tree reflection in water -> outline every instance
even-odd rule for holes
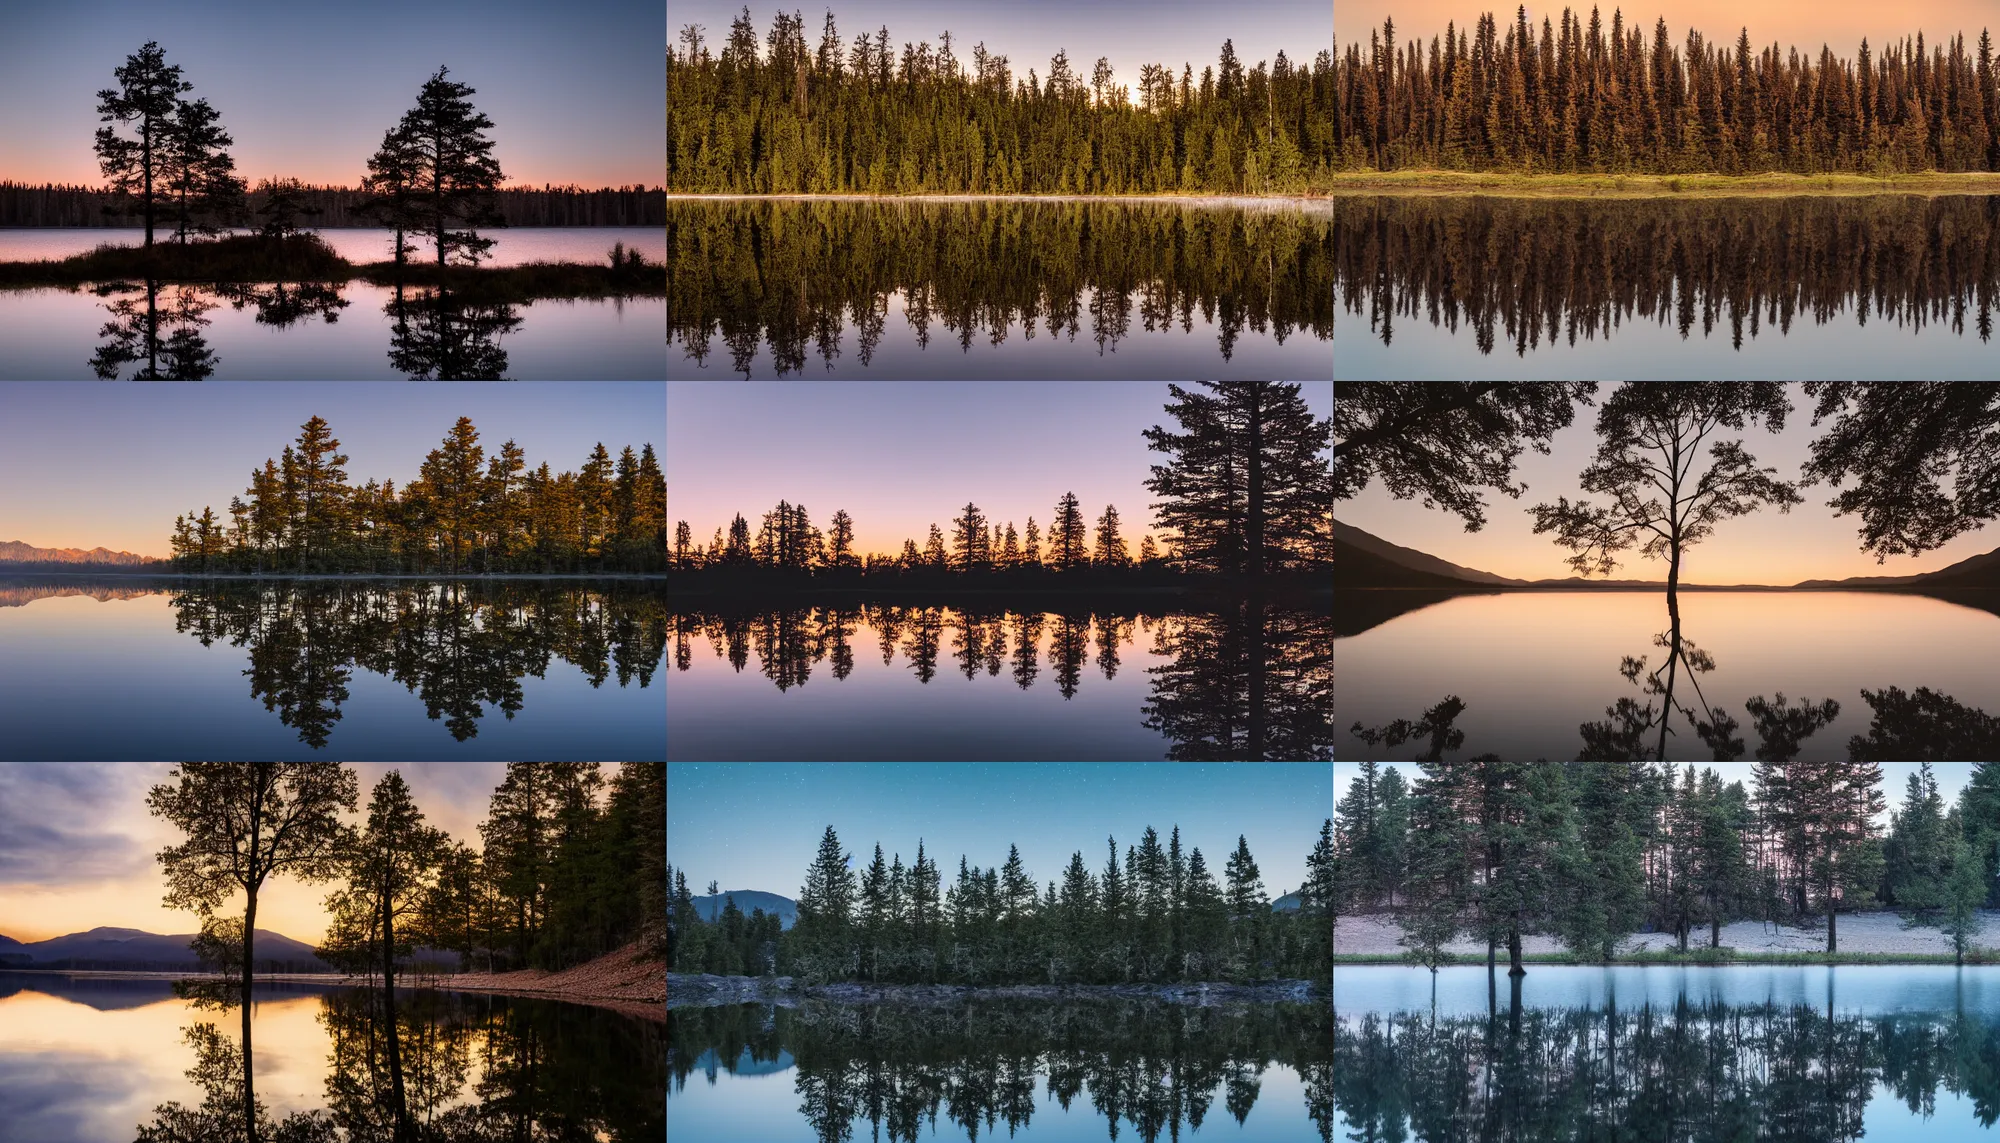
[[[210,322],[205,315],[216,307],[212,292],[192,285],[176,283],[168,286],[163,306],[161,281],[147,278],[143,288],[126,283],[112,283],[94,291],[101,297],[137,290],[135,296],[115,298],[104,305],[112,318],[98,331],[102,341],[89,363],[98,379],[118,380],[125,366],[142,361],[146,363],[132,374],[131,380],[202,380],[213,374],[217,360],[199,331]]]
[[[458,742],[473,738],[489,705],[511,718],[523,705],[522,676],[544,677],[553,658],[580,668],[594,688],[615,674],[619,686],[647,687],[664,654],[668,635],[664,592],[610,582],[585,586],[532,581],[415,583],[403,584],[279,581],[272,583],[217,582],[181,589],[172,598],[177,630],[192,635],[206,647],[219,639],[248,649],[251,693],[314,749],[324,748],[341,713],[354,667],[390,677],[418,695],[432,720],[441,720]]]
[[[507,303],[468,301],[440,288],[407,292],[400,282],[383,312],[390,318],[392,331],[389,358],[392,367],[412,380],[503,380],[510,359],[497,342],[524,323],[515,307]]]
[[[1066,1114],[1085,1095],[1115,1141],[1124,1122],[1146,1143],[1199,1131],[1220,1092],[1228,1114],[1242,1124],[1261,1095],[1257,1078],[1275,1063],[1296,1071],[1304,1081],[1305,1113],[1322,1139],[1331,1140],[1333,1095],[1331,1012],[1305,1004],[1190,1008],[1152,1003],[1070,1003],[978,1002],[943,1010],[839,1006],[809,1000],[796,1009],[740,1005],[679,1009],[669,1012],[668,1099],[698,1071],[738,1070],[746,1052],[753,1068],[765,1071],[791,1053],[800,1114],[823,1143],[846,1143],[865,1120],[864,1136],[912,1142],[942,1115],[971,1140],[1028,1129],[1037,1111],[1036,1077]]]
[[[665,1131],[660,1092],[665,1083],[665,1062],[658,1025],[602,1009],[536,1000],[421,990],[399,999],[393,1018],[384,1013],[379,989],[345,989],[322,994],[319,1021],[329,1035],[324,1108],[289,1115],[275,1124],[259,1112],[257,1139],[271,1143],[518,1143],[613,1140],[617,1143],[656,1143]],[[204,1092],[204,1101],[193,1109],[172,1101],[156,1108],[154,1122],[139,1127],[137,1143],[231,1143],[248,1138],[242,1110],[243,1061],[239,1048],[209,1023],[196,1023],[185,1032],[198,1057],[188,1076]],[[399,1070],[412,1131],[397,1140],[393,1095]],[[400,1045],[399,1057],[386,1050],[392,1027]],[[467,1086],[475,1061],[480,1079]]]
[[[1226,361],[1245,327],[1283,342],[1293,335],[1332,339],[1330,227],[1324,213],[1294,209],[1220,210],[1174,204],[1092,203],[668,202],[667,221],[669,343],[679,340],[692,361],[706,362],[718,333],[736,371],[745,373],[766,341],[778,375],[804,371],[809,353],[835,368],[850,322],[855,328],[854,359],[866,368],[881,340],[892,293],[904,298],[904,315],[920,348],[930,347],[933,322],[966,354],[976,340],[997,348],[1018,325],[1020,336],[1032,341],[1038,321],[1049,338],[1088,336],[1102,356],[1128,336],[1135,312],[1144,331],[1191,330],[1196,312],[1217,326],[1218,345]]]
[[[1614,201],[1447,198],[1336,197],[1333,204],[1334,287],[1346,312],[1367,319],[1372,336],[1390,345],[1396,319],[1422,320],[1454,332],[1467,325],[1483,354],[1502,341],[1520,357],[1532,348],[1614,336],[1621,326],[1643,321],[1706,337],[1723,327],[1737,349],[1768,325],[1783,337],[1795,321],[1830,323],[1850,307],[1862,327],[1872,316],[1915,331],[1939,323],[1964,336],[1970,309],[1972,332],[1984,342],[1992,335],[1994,300],[2000,292],[2000,196],[1882,196],[1675,201],[1669,198]]]
[[[1827,1006],[1764,1004],[1738,1006],[1681,995],[1670,1005],[1617,1006],[1615,995],[1600,1008],[1523,1008],[1517,976],[1508,999],[1483,1015],[1442,1017],[1426,1011],[1352,1016],[1334,1022],[1334,1100],[1353,1140],[1461,1140],[1642,1139],[1694,1143],[1746,1139],[1843,1141],[1863,1138],[1864,1116],[1878,1086],[1915,1116],[1932,1119],[1940,1091],[1970,1099],[1972,1115],[1987,1129],[2000,1119],[2000,1027],[1963,1009],[1868,1015],[1836,1012],[1830,987]],[[1952,1139],[1970,1125],[1942,1120],[1924,1129]]]
[[[998,678],[1005,669],[1018,689],[1029,690],[1041,675],[1044,635],[1048,636],[1047,660],[1057,691],[1068,701],[1080,691],[1095,642],[1095,667],[1108,682],[1121,670],[1121,649],[1150,633],[1152,653],[1168,661],[1147,668],[1152,692],[1140,711],[1143,725],[1168,737],[1172,760],[1330,760],[1334,735],[1332,707],[1332,615],[1326,611],[1269,604],[1253,596],[1210,611],[1156,615],[1108,608],[1018,611],[1000,608],[873,604],[757,610],[676,611],[673,616],[674,666],[680,672],[692,669],[694,642],[703,641],[738,673],[747,669],[754,649],[759,671],[783,693],[811,682],[815,666],[831,658],[833,679],[846,680],[853,668],[851,640],[862,625],[874,629],[883,666],[893,665],[899,651],[919,685],[935,680],[948,635],[950,660],[965,679]]]

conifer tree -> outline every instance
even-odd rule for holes
[[[1093,562],[1101,566],[1120,567],[1129,565],[1130,558],[1119,530],[1119,518],[1115,506],[1109,504],[1098,521]]]
[[[1087,563],[1088,557],[1086,528],[1075,494],[1066,492],[1059,501],[1050,529],[1050,562],[1058,570],[1067,570]]]
[[[1025,526],[1025,542],[1022,557],[1025,564],[1032,567],[1041,567],[1040,533],[1034,519],[1030,515]]]
[[[179,94],[192,90],[192,84],[183,80],[179,65],[166,65],[160,44],[150,41],[113,71],[119,88],[99,90],[97,113],[106,124],[132,124],[138,138],[123,138],[113,126],[100,127],[96,133],[95,149],[110,189],[126,196],[136,195],[144,227],[144,249],[153,247],[156,212],[164,186],[162,175],[167,135],[180,105]]]
[[[478,236],[478,227],[505,226],[495,204],[494,194],[505,177],[492,153],[494,142],[483,133],[495,124],[471,104],[473,88],[447,79],[448,69],[442,67],[421,87],[416,104],[393,131],[399,152],[389,164],[410,161],[410,180],[415,192],[408,203],[413,228],[432,239],[438,266],[458,257],[473,265],[486,256],[495,240]]]

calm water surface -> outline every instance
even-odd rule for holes
[[[395,1018],[410,1114],[442,1141],[512,1139],[613,1140],[619,1143],[659,1143],[665,1058],[658,1024],[604,1009],[539,1000],[399,988]],[[104,1143],[134,1139],[141,1127],[157,1124],[164,1103],[198,1110],[216,1094],[216,1045],[240,1058],[240,1009],[218,1011],[175,996],[170,982],[0,972],[0,1136],[12,1143]],[[347,1129],[350,1143],[390,1139],[385,1015],[378,991],[303,984],[258,984],[253,991],[253,1072],[256,1095],[278,1121],[296,1113],[322,1113]],[[208,1048],[209,1071],[199,1069],[204,1023],[221,1034]]]
[[[1463,595],[1436,601],[1419,593],[1353,592],[1337,595],[1335,658],[1341,675],[1336,697],[1337,757],[1408,759],[1429,743],[1372,748],[1348,731],[1357,721],[1371,728],[1418,716],[1453,694],[1463,701],[1464,756],[1493,752],[1507,758],[1573,759],[1582,747],[1582,724],[1620,722],[1607,712],[1622,699],[1662,711],[1666,697],[1646,691],[1646,676],[1665,661],[1655,638],[1669,629],[1663,594],[1647,592],[1530,592]],[[1993,669],[2000,630],[2000,596],[1947,599],[1876,592],[1690,592],[1679,595],[1683,641],[1712,660],[1712,670],[1677,669],[1675,701],[1698,712],[1719,706],[1738,721],[1739,757],[1755,752],[1761,741],[1745,703],[1754,697],[1837,701],[1839,715],[1803,741],[1801,758],[1846,758],[1851,738],[1868,734],[1882,712],[1861,693],[1897,688],[1911,696],[1921,687],[1964,707],[2000,713],[2000,674]],[[1672,760],[1707,761],[1715,755],[1678,714],[1666,750]],[[1921,742],[1925,720],[1905,710],[1905,743]],[[1646,658],[1644,671],[1630,682],[1619,671],[1625,657]],[[1387,601],[1400,595],[1417,609],[1398,613]]]
[[[1935,1141],[1983,1138],[2000,1117],[2000,968],[1908,966],[1665,968],[1532,966],[1525,978],[1490,977],[1483,968],[1416,969],[1399,966],[1345,966],[1335,969],[1333,1139],[1435,1142],[1475,1139],[1525,1143],[1556,1139],[1607,1139],[1699,1143],[1754,1139]]]
[[[798,1143],[880,1139],[897,1141],[1007,1138],[1053,1141],[1208,1139],[1297,1143],[1331,1139],[1335,1088],[1328,1012],[1300,1004],[1207,1008],[1101,1003],[1050,1005],[980,1002],[943,1010],[831,1006],[813,1000],[795,1009],[746,1005],[669,1011],[667,1116],[674,1143]]]
[[[1055,202],[669,201],[666,227],[669,275],[669,378],[862,376],[885,379],[973,378],[1324,379],[1332,371],[1331,218],[1324,204],[1215,205]]]
[[[1992,341],[1995,302],[2000,302],[2000,196],[1874,197],[1621,201],[1355,197],[1334,200],[1335,377],[1349,379],[1462,379],[1799,380],[1990,379],[2000,367],[2000,346]]]
[[[606,262],[612,245],[622,241],[628,249],[638,249],[652,261],[664,260],[665,236],[659,227],[539,227],[535,228],[497,228],[481,235],[496,239],[488,266],[507,266],[539,261]],[[144,228],[0,228],[0,261],[60,260],[106,244],[138,246],[143,243]],[[363,228],[309,228],[326,240],[342,258],[357,264],[391,260],[392,231]],[[163,240],[156,228],[155,244]]]
[[[672,616],[673,662],[667,685],[670,760],[1030,759],[1083,760],[1317,760],[1330,758],[1333,708],[1330,624],[1326,614],[1293,608],[1240,606],[1233,611],[1039,610],[870,604],[761,610],[678,610]]]
[[[665,719],[658,678],[667,632],[664,585],[524,580],[439,586],[415,581],[223,583],[198,587],[142,580],[92,582],[24,577],[0,582],[0,760],[173,760],[189,758],[496,759],[655,760],[665,752]]]

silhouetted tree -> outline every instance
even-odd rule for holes
[[[1088,541],[1086,525],[1074,493],[1066,492],[1058,502],[1049,533],[1051,564],[1060,571],[1086,564],[1088,560]]]
[[[1114,505],[1108,505],[1098,522],[1093,562],[1103,566],[1122,567],[1130,564],[1130,558],[1119,530],[1119,518]]]
[[[192,84],[182,80],[179,65],[166,65],[159,43],[150,41],[113,71],[120,87],[98,91],[98,114],[105,123],[134,124],[138,139],[125,139],[110,125],[97,130],[95,149],[109,186],[123,196],[137,195],[145,232],[144,246],[149,252],[153,244],[156,210],[164,188],[162,176],[167,135],[180,106],[179,94],[192,90]]]
[[[988,570],[992,563],[990,540],[986,519],[973,502],[968,502],[961,514],[953,523],[953,564],[962,572],[978,572]]]
[[[1157,426],[1144,430],[1150,449],[1172,455],[1171,464],[1154,465],[1146,486],[1162,499],[1151,505],[1160,523],[1174,530],[1182,558],[1213,571],[1253,575],[1320,563],[1329,547],[1334,482],[1325,452],[1333,429],[1332,422],[1316,419],[1305,405],[1299,384],[1268,382],[1203,382],[1212,392],[1200,395],[1170,384],[1173,401],[1165,407],[1184,431],[1176,433]]]
[[[161,184],[169,196],[176,223],[176,240],[185,245],[190,232],[208,235],[219,233],[220,225],[234,223],[245,213],[243,180],[234,174],[234,161],[227,149],[234,140],[220,125],[220,114],[203,99],[190,101],[178,101],[174,118],[164,123],[157,158]]]
[[[414,158],[409,173],[416,193],[410,200],[412,228],[427,234],[434,241],[437,263],[442,266],[455,255],[474,265],[487,254],[495,240],[478,236],[477,228],[505,225],[495,206],[494,194],[504,177],[492,153],[494,142],[483,133],[495,124],[469,102],[474,88],[447,79],[448,69],[442,67],[421,87],[417,102],[392,133]],[[391,166],[403,160],[397,156],[388,160]]]

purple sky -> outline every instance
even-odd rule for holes
[[[311,182],[353,185],[366,173],[366,160],[439,66],[475,89],[474,104],[494,121],[495,155],[511,184],[662,185],[664,178],[664,20],[658,0],[588,0],[558,4],[532,0],[354,0],[335,6],[231,0],[77,0],[59,4],[8,4],[0,42],[0,107],[8,108],[0,180],[101,183],[93,148],[98,90],[114,85],[112,70],[151,40],[195,87],[185,98],[207,98],[232,136],[238,173],[250,179],[291,175]]]
[[[761,45],[776,10],[803,14],[808,44],[817,50],[827,10],[832,10],[842,42],[850,49],[857,35],[887,27],[898,58],[904,42],[939,44],[939,33],[950,30],[955,54],[969,70],[974,45],[983,41],[990,52],[1008,56],[1013,73],[1024,81],[1031,67],[1046,81],[1051,57],[1065,49],[1072,65],[1087,81],[1096,58],[1107,57],[1116,72],[1116,82],[1135,88],[1142,63],[1169,63],[1178,77],[1183,65],[1191,63],[1197,84],[1203,67],[1215,65],[1222,42],[1230,38],[1246,70],[1284,51],[1290,60],[1310,64],[1317,52],[1331,48],[1333,6],[1326,0],[1258,0],[1251,4],[1216,4],[1203,0],[843,0],[837,3],[749,4]],[[744,5],[742,0],[668,0],[668,32],[679,51],[681,29],[690,23],[705,27],[704,42],[718,49]]]
[[[688,521],[697,541],[704,544],[740,510],[755,531],[762,515],[782,499],[806,505],[811,522],[824,530],[834,511],[844,507],[855,520],[855,550],[899,554],[906,536],[922,546],[932,521],[945,531],[969,498],[991,520],[1023,531],[1030,515],[1045,532],[1058,498],[1073,490],[1092,527],[1108,503],[1118,506],[1123,534],[1134,553],[1151,520],[1144,481],[1164,455],[1151,452],[1141,434],[1149,426],[1172,423],[1163,410],[1170,393],[1163,382],[668,382],[669,519]],[[1306,383],[1304,397],[1317,417],[1332,416],[1331,383]]]
[[[547,460],[553,472],[578,469],[599,440],[615,458],[622,446],[662,448],[660,382],[553,383],[270,382],[188,384],[0,383],[0,539],[42,547],[107,548],[164,557],[175,515],[213,504],[219,516],[248,483],[249,471],[296,439],[301,424],[316,413],[327,420],[345,455],[350,482],[389,478],[405,483],[461,415],[471,417],[488,452],[511,437],[524,448],[530,468]]]

